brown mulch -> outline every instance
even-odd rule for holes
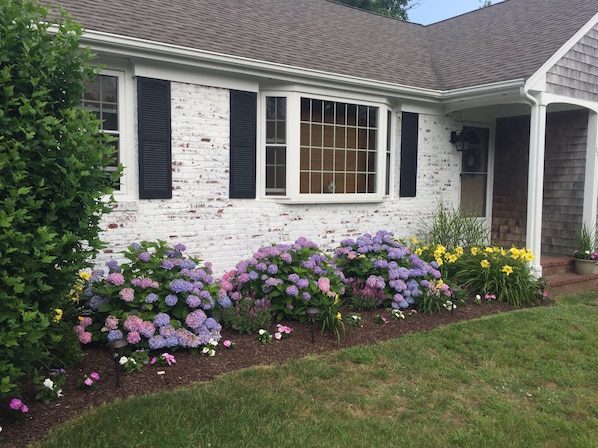
[[[103,346],[87,347],[85,351],[86,355],[80,365],[68,370],[66,383],[63,389],[64,397],[49,404],[37,403],[30,394],[24,396],[23,400],[29,407],[28,414],[21,414],[24,418],[17,421],[10,419],[8,413],[15,413],[9,409],[0,408],[0,447],[25,447],[30,443],[41,440],[51,429],[77,415],[87,408],[111,402],[117,399],[150,393],[162,389],[174,389],[197,382],[211,380],[222,374],[251,366],[278,363],[291,358],[296,359],[311,354],[320,354],[355,345],[366,345],[410,333],[425,331],[447,324],[517,309],[505,303],[483,303],[478,305],[468,304],[458,307],[453,313],[447,312],[406,316],[404,320],[392,319],[389,313],[382,310],[361,312],[363,328],[348,327],[339,344],[334,336],[321,333],[316,324],[314,345],[312,341],[309,323],[287,322],[293,330],[291,337],[268,344],[262,344],[256,340],[255,335],[243,335],[227,329],[222,330],[223,341],[229,339],[235,343],[234,349],[225,349],[220,343],[215,357],[199,354],[192,355],[182,350],[175,352],[176,364],[170,367],[145,366],[140,373],[121,374],[121,388],[116,388],[115,365],[108,351]],[[92,372],[99,372],[100,380],[94,390],[81,390],[76,387],[77,381]],[[388,318],[388,324],[374,324],[374,318],[378,313]],[[165,371],[160,376],[157,371]],[[274,333],[274,325],[270,330]]]

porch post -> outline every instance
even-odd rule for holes
[[[596,229],[596,222],[598,202],[598,112],[590,110],[588,122],[588,139],[586,155],[583,212],[583,222],[587,225],[589,229]]]
[[[546,106],[533,97],[531,108],[530,138],[529,155],[528,180],[528,197],[527,212],[526,235],[526,247],[531,250],[535,257],[534,261],[531,264],[532,270],[538,277],[542,275],[542,268],[540,263],[541,253],[542,215],[544,172],[545,146],[546,120]]]

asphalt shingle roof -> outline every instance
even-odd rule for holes
[[[168,0],[146,0],[139,2],[116,0],[59,0],[60,4],[87,29],[185,47],[309,69],[416,87],[442,90],[491,83],[530,76],[561,46],[598,12],[598,2],[594,0],[510,0],[426,27],[381,16],[326,0]]]

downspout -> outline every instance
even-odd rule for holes
[[[542,210],[544,176],[545,136],[546,110],[539,100],[522,87],[521,90],[521,95],[531,103],[530,129],[528,183],[528,196],[526,230],[526,247],[531,250],[535,258],[530,264],[533,273],[538,277],[542,277],[541,254]]]

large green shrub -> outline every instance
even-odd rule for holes
[[[47,331],[53,329],[54,310],[66,295],[77,272],[101,247],[99,221],[109,205],[104,199],[112,182],[104,171],[113,149],[104,142],[99,130],[99,123],[93,115],[80,109],[84,83],[97,74],[89,64],[92,56],[88,49],[79,48],[81,28],[62,13],[54,28],[48,18],[48,10],[29,0],[3,0],[0,4],[0,373],[0,398],[16,388],[16,381],[51,354],[43,341],[49,340],[58,345],[56,338],[48,338]]]

